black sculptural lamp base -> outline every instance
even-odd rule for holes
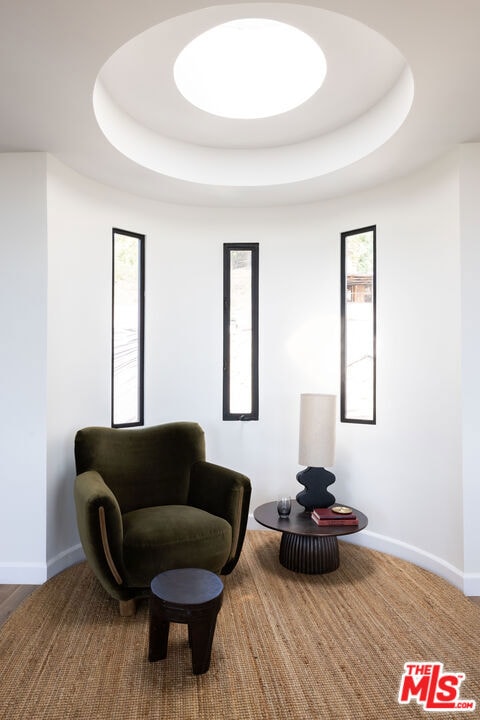
[[[306,489],[297,494],[296,499],[298,503],[305,507],[305,510],[310,512],[317,507],[328,507],[335,503],[335,497],[327,489],[328,486],[335,482],[335,475],[324,468],[316,467],[308,467],[304,470],[299,472],[296,476],[297,481],[305,486]]]

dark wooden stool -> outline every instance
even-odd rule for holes
[[[217,616],[222,604],[223,594],[223,584],[220,578],[212,572],[196,568],[185,568],[166,571],[156,576],[151,583],[149,634],[149,661],[153,662],[166,658],[168,645],[169,623],[174,622],[188,624],[188,637],[192,655],[192,667],[194,675],[205,673],[209,668],[211,651]]]

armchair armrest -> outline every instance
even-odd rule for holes
[[[222,570],[222,574],[227,574],[231,572],[238,561],[243,544],[247,524],[251,490],[251,484],[249,478],[242,474],[230,469],[204,461],[198,461],[192,465],[191,471],[188,504],[211,513],[228,521],[232,528],[232,546],[230,556]]]
[[[123,524],[120,508],[117,500],[98,472],[90,470],[80,474],[76,477],[74,487],[74,495],[79,533],[83,549],[91,567],[106,590],[119,600],[129,599],[130,595],[126,590],[122,590],[124,573],[123,566]]]

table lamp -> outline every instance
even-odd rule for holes
[[[296,480],[306,488],[296,495],[297,502],[305,507],[305,511],[311,511],[316,507],[330,507],[335,501],[335,497],[327,490],[327,486],[335,482],[335,475],[324,468],[334,465],[335,447],[336,396],[325,394],[301,394],[300,402],[299,464],[308,466],[296,475]]]

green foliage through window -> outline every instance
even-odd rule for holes
[[[341,421],[374,424],[376,420],[376,226],[342,233],[341,238],[341,410]]]

